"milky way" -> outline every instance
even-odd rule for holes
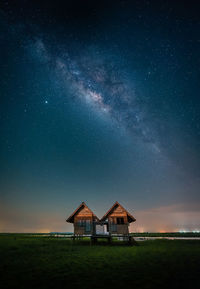
[[[125,65],[119,54],[114,57],[97,47],[89,47],[84,51],[75,56],[71,57],[69,53],[65,50],[55,54],[49,52],[47,47],[41,39],[38,39],[31,44],[31,50],[35,50],[41,62],[52,67],[53,65],[52,71],[60,80],[61,86],[65,85],[67,88],[74,95],[82,101],[86,102],[89,107],[93,110],[104,115],[109,115],[110,118],[115,121],[117,125],[121,126],[126,129],[133,139],[139,139],[151,146],[152,152],[156,153],[160,153],[159,143],[155,136],[155,132],[150,122],[145,120],[148,119],[145,106],[142,102],[142,96],[138,97],[133,84],[130,80],[132,76],[126,69]]]

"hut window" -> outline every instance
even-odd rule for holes
[[[112,224],[111,222],[110,227],[110,231],[113,232],[117,232],[117,225],[116,224]]]
[[[117,219],[117,224],[124,224],[124,218],[122,217],[118,218]]]
[[[91,230],[91,224],[90,220],[86,220],[86,227],[85,231],[88,232],[92,231]]]
[[[78,222],[78,226],[81,227],[85,227],[85,220],[79,220]]]

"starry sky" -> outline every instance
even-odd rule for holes
[[[197,1],[87,1],[24,1],[3,1],[0,5],[0,171],[0,232],[30,232],[71,231],[72,227],[64,221],[83,200],[100,218],[117,200],[131,212],[137,220],[130,229],[134,231],[161,231],[200,230],[200,98],[199,94],[200,64],[200,13]]]

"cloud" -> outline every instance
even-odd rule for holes
[[[136,210],[135,215],[137,222],[131,225],[131,230],[135,232],[154,232],[158,231],[175,232],[182,230],[189,231],[196,230],[200,229],[200,203],[181,203],[179,204],[175,204],[167,206],[162,206],[155,208],[145,210],[137,211]]]

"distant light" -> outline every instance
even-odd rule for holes
[[[45,100],[45,104],[48,104],[48,102],[49,101]]]
[[[189,233],[193,231],[186,229],[182,229],[184,230],[179,230],[179,233]]]

